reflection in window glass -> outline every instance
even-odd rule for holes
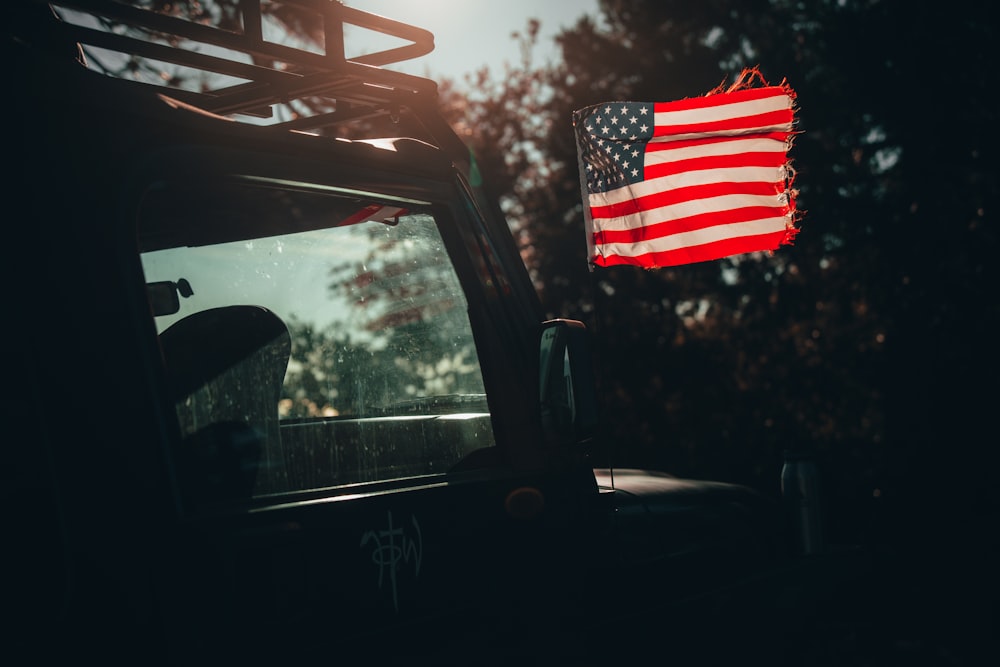
[[[197,188],[152,191],[141,214],[142,262],[147,282],[187,280],[194,294],[180,300],[179,312],[156,318],[186,447],[182,465],[190,467],[199,499],[282,492],[445,472],[472,450],[493,445],[491,425],[464,295],[432,214],[337,196],[230,185],[205,192]],[[258,325],[257,309],[277,317],[287,334],[271,325]],[[207,450],[225,452],[230,462],[202,459]],[[226,479],[226,465],[235,465],[243,471]]]

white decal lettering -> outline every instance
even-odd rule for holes
[[[407,535],[403,527],[394,527],[392,513],[387,511],[388,529],[367,531],[361,538],[361,548],[373,542],[372,560],[378,568],[378,583],[380,591],[388,573],[393,603],[395,611],[399,612],[397,573],[402,565],[408,565],[412,559],[414,566],[414,577],[419,575],[422,556],[422,536],[416,516],[410,516],[415,537]]]

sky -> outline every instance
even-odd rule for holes
[[[517,42],[510,36],[514,32],[523,32],[529,19],[536,18],[542,23],[535,58],[539,65],[559,55],[552,37],[563,27],[570,27],[584,14],[597,18],[599,0],[346,0],[347,5],[429,30],[435,35],[435,50],[426,56],[395,65],[391,68],[437,80],[449,78],[461,83],[467,73],[471,74],[486,64],[494,74],[503,73],[504,63],[517,64],[521,58]],[[383,39],[380,49],[389,46]],[[383,38],[375,35],[374,43]]]

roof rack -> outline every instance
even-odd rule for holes
[[[432,80],[382,68],[388,65],[424,55],[434,50],[433,36],[429,31],[341,4],[339,0],[238,0],[238,19],[230,30],[188,20],[117,0],[57,0],[49,3],[61,19],[55,26],[63,39],[124,56],[123,62],[135,62],[135,58],[170,64],[181,70],[206,73],[196,90],[172,87],[169,96],[217,115],[251,117],[276,129],[315,130],[362,118],[389,116],[395,119],[402,109],[434,104],[438,87]],[[265,23],[277,8],[304,13],[321,26],[322,52],[267,41]],[[401,46],[351,58],[345,56],[345,32],[350,25],[409,42]],[[284,105],[288,112],[276,115],[274,107]],[[109,30],[113,24],[127,29]]]

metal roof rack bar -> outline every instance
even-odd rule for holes
[[[56,0],[48,5],[89,15],[102,21],[129,26],[133,31],[122,34],[63,20],[58,27],[66,38],[81,44],[242,80],[242,83],[205,87],[198,91],[171,89],[172,96],[215,113],[266,116],[269,105],[312,97],[328,97],[337,102],[373,107],[400,104],[418,92],[433,96],[437,85],[428,79],[385,69],[381,67],[417,57],[433,51],[433,36],[429,31],[344,5],[337,0],[283,0],[273,3],[302,9],[322,20],[325,54],[264,40],[264,7],[261,0],[240,0],[242,33],[167,15],[118,0]],[[410,42],[406,45],[348,59],[345,55],[345,27],[355,26]],[[303,125],[319,126],[370,114],[354,110],[346,114],[326,113],[324,123],[308,122]],[[185,41],[215,48],[211,54],[178,43]]]

